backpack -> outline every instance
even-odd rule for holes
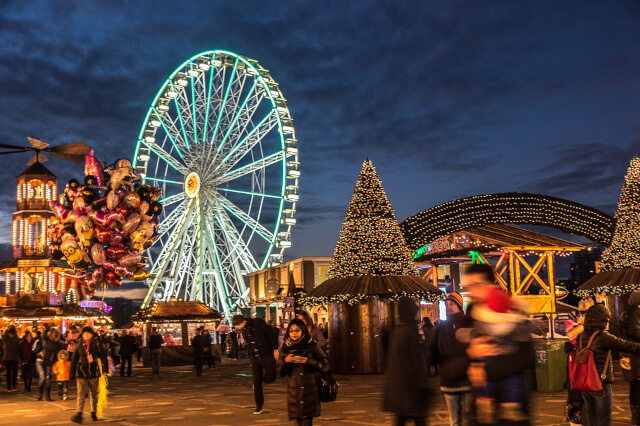
[[[579,338],[579,347],[572,350],[569,355],[568,362],[569,377],[572,390],[585,391],[598,391],[602,390],[602,381],[605,377],[611,361],[611,351],[608,352],[604,368],[602,374],[598,374],[593,351],[589,348],[599,331],[594,332],[588,342],[587,346],[583,348],[582,333]]]
[[[321,371],[317,373],[318,388],[319,398],[321,402],[331,402],[336,400],[338,394],[339,384],[335,378],[332,374],[330,370],[326,371]]]

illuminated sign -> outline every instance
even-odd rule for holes
[[[82,300],[79,305],[83,308],[95,308],[102,309],[104,306],[104,302],[100,301],[96,301]]]

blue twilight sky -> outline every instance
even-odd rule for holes
[[[528,191],[557,196],[591,205],[613,215],[628,161],[640,150],[640,4],[632,1],[452,1],[242,1],[133,1],[4,1],[0,7],[0,125],[3,143],[24,145],[28,135],[56,144],[83,141],[95,148],[99,158],[132,157],[138,133],[148,107],[163,81],[175,67],[194,54],[211,49],[227,49],[258,60],[278,81],[294,117],[302,170],[298,217],[288,258],[309,255],[331,255],[362,162],[367,156],[374,162],[399,220],[446,201],[475,194],[511,191]],[[0,227],[3,259],[10,239],[10,214],[15,208],[14,177],[24,169],[29,154],[0,156]],[[82,168],[53,159],[45,165],[58,175],[61,185],[82,173]]]

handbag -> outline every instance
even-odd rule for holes
[[[321,402],[331,402],[336,400],[338,395],[339,384],[335,378],[332,374],[330,370],[325,371],[321,371],[317,373],[318,388],[319,398]]]
[[[569,376],[572,390],[587,391],[598,391],[602,390],[602,381],[605,377],[611,361],[611,351],[608,352],[604,368],[601,374],[598,373],[593,352],[590,347],[594,339],[599,332],[597,330],[591,337],[586,347],[583,347],[582,334],[580,335],[578,348],[571,351],[568,358]]]

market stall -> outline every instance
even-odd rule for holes
[[[143,353],[145,367],[149,362],[148,340],[154,326],[164,339],[161,361],[161,365],[181,365],[193,363],[193,351],[190,343],[197,329],[202,327],[211,333],[212,342],[217,342],[218,338],[216,328],[223,316],[203,303],[194,301],[190,302],[176,301],[163,302],[153,301],[150,306],[136,313],[132,319],[135,325],[139,326],[143,331],[143,343],[145,347]],[[221,353],[220,344],[214,343],[211,349],[216,362],[220,361]]]
[[[83,309],[76,304],[61,304],[57,306],[49,306],[43,305],[37,300],[32,300],[31,295],[25,295],[20,299],[16,305],[7,307],[0,307],[0,330],[5,331],[10,325],[15,325],[19,336],[23,336],[26,331],[33,333],[37,330],[43,331],[47,326],[55,326],[64,334],[72,324],[80,328],[86,325],[98,328],[105,327],[109,328],[113,323],[110,317],[105,315],[101,310],[92,308]]]

